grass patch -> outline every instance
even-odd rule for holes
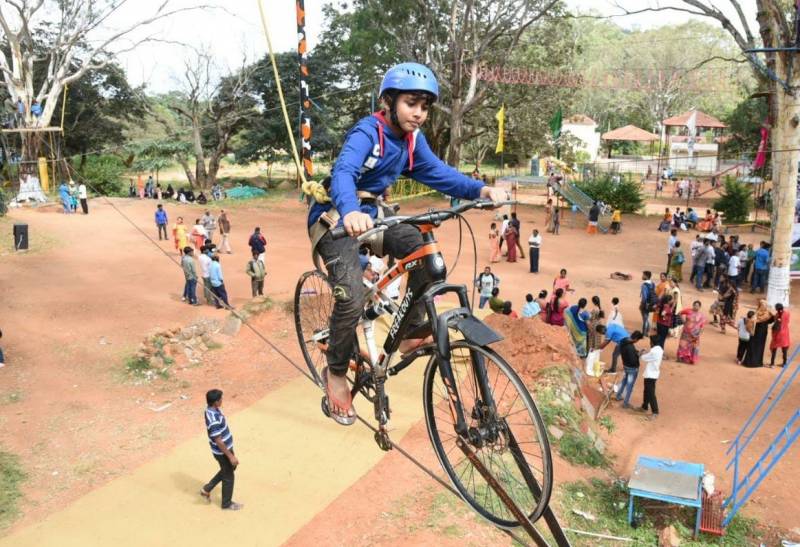
[[[0,529],[8,527],[13,520],[18,516],[19,510],[17,504],[21,498],[20,487],[21,483],[26,479],[26,475],[19,463],[19,459],[16,455],[6,452],[0,451]]]
[[[635,508],[634,528],[627,523],[628,507],[628,489],[621,480],[610,482],[598,479],[593,479],[587,482],[581,481],[562,485],[562,515],[567,527],[592,532],[630,538],[634,541],[627,545],[658,545],[658,531],[673,524],[680,537],[682,547],[759,545],[763,539],[760,535],[757,523],[754,519],[737,516],[732,521],[723,537],[702,534],[696,539],[692,538],[695,515],[695,510],[648,500],[637,500]],[[572,535],[574,547],[598,545],[596,538]],[[592,521],[572,512],[578,510],[593,515],[597,519]]]
[[[556,439],[551,435],[551,442],[565,460],[573,464],[594,467],[606,467],[609,462],[607,457],[596,448],[593,438],[583,432],[581,427],[584,417],[575,407],[570,396],[565,396],[563,386],[569,386],[571,379],[569,371],[564,367],[549,367],[541,372],[535,388],[535,398],[537,406],[546,426],[560,429],[564,433],[560,439]],[[613,421],[606,424],[613,429]]]
[[[590,438],[586,435],[574,432],[566,432],[558,442],[558,449],[561,456],[572,464],[594,467],[603,467],[608,463],[606,457],[600,452],[596,448]]]
[[[138,356],[131,356],[125,359],[125,369],[129,375],[138,378],[145,378],[147,374],[152,368],[149,360]]]
[[[23,392],[16,390],[11,392],[0,394],[0,404],[11,404],[21,402],[24,398]]]
[[[224,346],[220,343],[213,340],[207,343],[206,344],[206,348],[207,346],[208,350],[213,350],[220,349]],[[165,362],[166,364],[166,360],[165,358]]]
[[[600,418],[597,422],[602,428],[606,429],[609,434],[612,434],[616,427],[615,423],[611,417],[606,415]]]

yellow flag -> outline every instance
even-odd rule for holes
[[[503,152],[504,148],[504,103],[497,113],[495,117],[498,123],[498,138],[495,153]]]

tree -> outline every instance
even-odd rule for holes
[[[179,155],[177,157],[192,187],[207,188],[215,183],[222,157],[227,153],[231,138],[244,127],[247,119],[255,114],[255,102],[251,93],[250,84],[253,68],[244,61],[239,69],[221,77],[217,77],[211,53],[196,50],[194,57],[186,61],[183,77],[184,90],[167,100],[168,107],[188,126],[194,159],[194,170],[190,165],[187,157]]]
[[[338,44],[343,57],[350,54],[355,65],[345,72],[349,77],[349,82],[358,86],[371,85],[376,89],[381,76],[389,66],[403,60],[416,60],[431,67],[439,79],[440,97],[426,129],[435,151],[440,137],[446,142],[446,160],[452,165],[459,165],[462,145],[484,130],[469,131],[467,118],[486,103],[492,86],[478,79],[478,70],[483,63],[504,66],[526,29],[546,15],[555,14],[562,4],[559,0],[439,0],[435,2],[420,0],[400,0],[389,3],[372,0],[357,0],[345,11],[327,10],[329,29],[323,36],[323,40]],[[341,64],[351,64],[348,60],[341,58]]]
[[[127,23],[120,28],[109,32],[105,23],[126,4],[126,0],[61,0],[57,2],[41,0],[1,0],[0,5],[0,28],[4,45],[0,60],[0,81],[15,104],[19,99],[25,104],[27,116],[23,122],[26,127],[34,124],[29,110],[34,100],[42,104],[43,111],[38,124],[44,126],[50,125],[59,98],[65,85],[75,82],[91,71],[105,67],[115,55],[133,49],[148,38],[136,39],[135,35],[138,30],[166,17],[189,10],[202,9],[203,5],[171,9],[171,0],[164,0],[152,14]],[[37,50],[37,38],[45,38],[49,46],[45,54]],[[40,79],[36,73],[40,67],[46,67]],[[120,48],[122,41],[129,45],[132,38],[133,44]]]
[[[646,8],[635,11],[624,10],[624,14],[648,11],[678,10],[714,20],[732,37],[738,47],[748,60],[760,85],[769,92],[771,117],[774,121],[772,128],[773,213],[771,259],[767,297],[770,304],[780,303],[789,306],[790,284],[790,268],[792,253],[792,229],[797,191],[797,168],[800,155],[800,101],[796,95],[800,78],[793,66],[798,54],[798,43],[795,28],[798,15],[794,3],[778,0],[756,0],[758,34],[754,30],[746,18],[740,0],[726,0],[735,15],[732,19],[715,6],[713,0],[681,0],[681,7]],[[760,47],[767,48],[765,64],[753,50]],[[760,44],[756,38],[757,34],[762,39]]]
[[[752,204],[752,188],[747,184],[729,178],[725,180],[724,188],[720,193],[721,197],[713,203],[714,210],[723,212],[726,222],[734,224],[747,222]]]
[[[126,129],[130,123],[144,116],[146,112],[146,99],[141,88],[132,89],[127,80],[124,70],[117,63],[111,63],[103,67],[87,72],[85,77],[68,86],[64,119],[64,156],[79,155],[81,159],[77,170],[82,171],[87,152],[111,149],[127,142]],[[62,94],[58,106],[57,113],[61,108]]]
[[[237,162],[244,163],[263,160],[269,164],[284,153],[289,153],[291,146],[281,114],[276,83],[269,58],[265,57],[252,66],[250,89],[256,101],[256,110],[245,120],[242,132],[230,143]],[[314,131],[312,139],[312,150],[315,155],[332,150],[346,128],[340,121],[345,117],[335,114],[339,109],[341,90],[332,89],[330,83],[338,80],[339,75],[324,51],[316,50],[306,57],[309,73],[307,80],[311,93],[312,109],[309,113]],[[282,88],[286,94],[299,89],[299,80],[297,68],[297,55],[294,51],[276,54]],[[299,101],[296,96],[286,95],[288,113],[299,112]],[[297,137],[296,142],[299,147],[300,141]]]

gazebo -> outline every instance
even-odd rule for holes
[[[690,110],[679,115],[662,120],[665,137],[665,143],[669,165],[676,171],[688,170],[698,172],[713,173],[718,169],[719,151],[719,145],[722,141],[721,134],[728,126],[718,119],[699,110]],[[709,130],[713,132],[713,138],[709,140],[702,137],[702,133]],[[694,134],[690,135],[690,124],[694,129]],[[671,132],[674,127],[678,128],[675,135]]]
[[[633,125],[626,125],[626,126],[615,129],[602,134],[601,139],[609,142],[608,147],[608,158],[611,158],[611,141],[620,141],[653,142],[659,140],[659,136]]]

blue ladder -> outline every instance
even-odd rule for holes
[[[788,389],[800,373],[800,363],[795,362],[800,346],[794,352],[752,413],[725,454],[734,453],[725,470],[733,466],[734,470],[732,493],[724,502],[723,507],[730,507],[722,525],[726,527],[738,511],[754,492],[800,435],[800,408],[796,409],[770,445],[762,454],[746,475],[739,481],[739,463],[740,457]],[[762,414],[765,404],[769,399],[773,400]],[[774,398],[773,393],[781,386]],[[754,427],[750,427],[758,417]]]

